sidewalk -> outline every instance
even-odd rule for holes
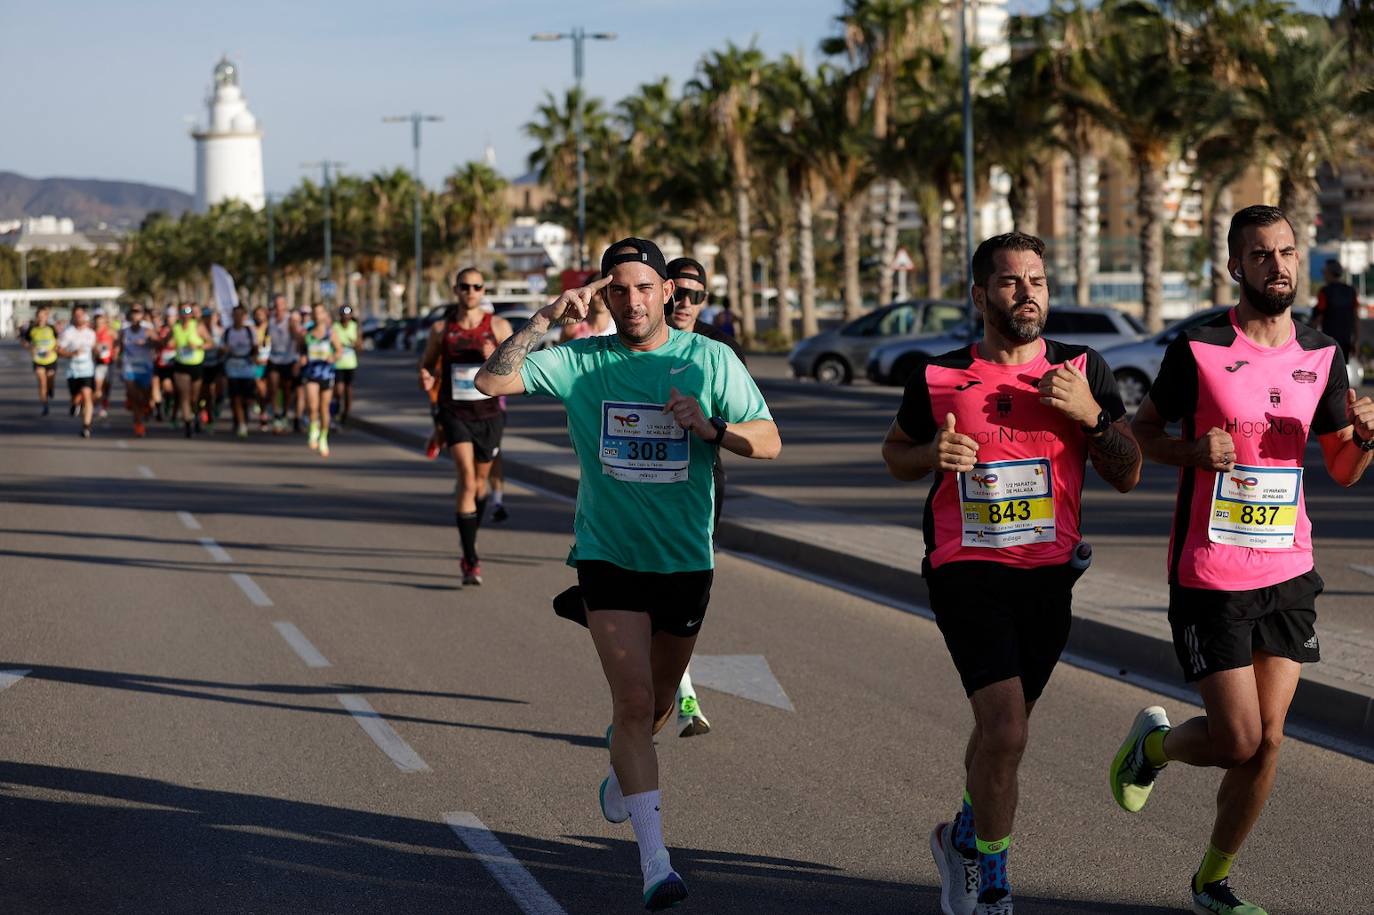
[[[722,547],[760,557],[909,604],[925,605],[928,594],[919,573],[920,543],[911,528],[860,520],[851,516],[774,499],[737,487],[730,487],[716,540]],[[1166,614],[1168,586],[1145,587],[1091,569],[1074,589],[1074,623],[1067,651],[1112,669],[1170,684],[1182,684]],[[1294,700],[1290,720],[1367,749],[1374,748],[1374,640],[1363,632],[1319,623],[1324,661],[1306,668]],[[508,433],[502,444],[508,477],[572,497],[576,492],[580,470],[571,449]],[[398,411],[378,401],[360,397],[352,425],[409,448],[421,449],[433,425],[421,410]]]

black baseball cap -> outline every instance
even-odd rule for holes
[[[705,287],[707,283],[707,273],[703,265],[698,261],[686,256],[676,258],[667,264],[668,277],[674,280],[681,278],[689,278],[700,282]]]
[[[624,263],[637,262],[646,264],[665,280],[669,278],[664,256],[659,248],[653,241],[635,237],[630,237],[610,245],[606,250],[601,260],[601,275],[604,277],[609,275],[614,266]],[[634,251],[624,251],[627,247]]]

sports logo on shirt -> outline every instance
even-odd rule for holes
[[[1276,407],[1281,405],[1282,392],[1280,388],[1272,387],[1268,389],[1269,398],[1271,405]]]
[[[1297,369],[1292,372],[1292,378],[1297,382],[1307,384],[1314,384],[1318,379],[1317,373],[1302,369]]]
[[[976,379],[968,381],[963,384],[955,386],[955,390],[961,392],[969,389],[974,386],[983,383],[979,380]]]
[[[1229,373],[1234,373],[1244,366],[1250,364],[1245,360],[1238,360],[1233,365],[1225,367],[1225,370]]]
[[[1013,399],[1010,393],[1003,392],[996,394],[995,398],[996,408],[999,415],[1006,416],[1011,412],[1013,404]]]

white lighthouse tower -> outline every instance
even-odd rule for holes
[[[230,199],[238,199],[258,211],[265,204],[261,138],[256,119],[249,111],[238,82],[238,68],[224,56],[214,69],[214,84],[208,101],[208,124],[192,132],[196,145],[196,185],[194,207],[197,212],[204,212],[213,204]]]

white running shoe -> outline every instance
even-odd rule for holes
[[[624,799],[623,794],[618,785],[611,787],[609,774],[602,782],[599,789],[599,795],[600,805],[603,816],[608,822],[617,824],[625,822],[631,817]]]
[[[943,915],[972,915],[976,911],[979,880],[979,874],[976,858],[966,858],[956,848],[953,839],[953,825],[949,822],[941,822],[930,833],[930,849],[941,880],[940,904]]]
[[[653,912],[676,906],[686,899],[688,894],[684,881],[671,867],[670,856],[666,849],[660,849],[655,855],[653,862],[645,869],[643,898],[646,909]]]
[[[688,737],[702,735],[709,733],[711,726],[700,707],[699,701],[695,695],[685,695],[679,694],[677,718],[677,728],[680,737]]]
[[[1013,910],[1013,903],[1012,896],[1009,894],[995,902],[987,903],[978,903],[974,911],[974,915],[1014,915]]]

